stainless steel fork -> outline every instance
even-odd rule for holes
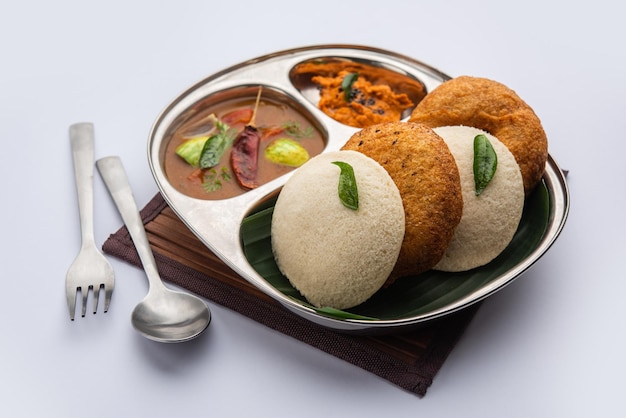
[[[73,158],[79,210],[81,231],[81,244],[80,251],[68,270],[66,278],[66,296],[71,320],[74,320],[77,295],[80,290],[82,298],[82,317],[86,313],[89,290],[93,291],[93,314],[97,312],[100,288],[105,290],[104,312],[108,311],[114,286],[114,273],[111,265],[96,246],[94,238],[93,207],[94,140],[94,126],[90,123],[78,123],[70,126],[70,139]]]

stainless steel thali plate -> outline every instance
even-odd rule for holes
[[[403,331],[456,312],[493,294],[519,277],[549,249],[561,232],[569,212],[569,194],[564,175],[550,155],[541,186],[528,198],[520,227],[512,243],[502,255],[488,265],[464,274],[427,273],[414,278],[400,280],[361,306],[342,314],[320,311],[307,304],[276,270],[272,263],[268,229],[255,233],[261,237],[254,252],[247,248],[246,237],[251,221],[262,227],[270,221],[272,202],[291,174],[286,174],[238,196],[217,200],[197,199],[178,191],[169,181],[164,168],[165,152],[176,128],[191,118],[206,104],[229,98],[239,92],[263,86],[264,91],[297,108],[311,119],[326,138],[324,152],[338,150],[357,129],[337,122],[317,108],[317,90],[306,80],[291,77],[293,68],[303,62],[332,59],[351,60],[385,68],[419,80],[427,92],[449,78],[443,73],[414,59],[384,50],[352,45],[321,45],[283,51],[253,59],[226,69],[204,79],[188,89],[168,105],[155,121],[149,136],[148,155],[152,173],[162,195],[173,210],[193,233],[212,251],[231,268],[256,287],[294,313],[317,324],[343,332],[368,333]]]

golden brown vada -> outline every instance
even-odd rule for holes
[[[521,169],[526,196],[538,184],[544,172],[548,153],[547,137],[539,119],[531,107],[512,90],[501,83],[489,79],[467,76],[459,76],[443,83],[430,92],[416,107],[409,118],[409,122],[421,123],[433,128],[435,127],[461,125],[473,127],[483,130],[497,137],[512,153]]]
[[[376,161],[385,168],[398,188],[403,203],[405,214],[405,235],[396,264],[386,284],[388,285],[400,277],[419,274],[432,268],[443,256],[461,219],[463,202],[459,172],[455,160],[443,139],[430,128],[420,124],[403,122],[389,122],[362,129],[353,135],[341,149],[359,151]]]

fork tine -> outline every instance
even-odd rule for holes
[[[76,293],[76,289],[68,289],[66,292],[66,297],[70,315],[70,318],[73,322],[75,316],[75,312],[76,298],[77,294]]]
[[[113,287],[111,286],[106,286],[105,284],[104,288],[105,292],[105,298],[104,311],[105,313],[108,312],[109,307],[111,300],[113,289]]]
[[[94,298],[93,305],[93,313],[96,314],[99,300],[99,292],[102,285],[100,286],[93,286],[93,300]]]
[[[85,318],[87,305],[87,300],[89,292],[89,288],[91,288],[91,286],[90,286],[85,289],[81,288],[82,302],[82,307],[81,316]]]

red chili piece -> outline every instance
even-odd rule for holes
[[[236,140],[231,153],[231,164],[236,177],[241,186],[247,188],[252,189],[258,187],[257,176],[258,154],[260,139],[260,135],[257,129],[248,125],[239,135]]]

